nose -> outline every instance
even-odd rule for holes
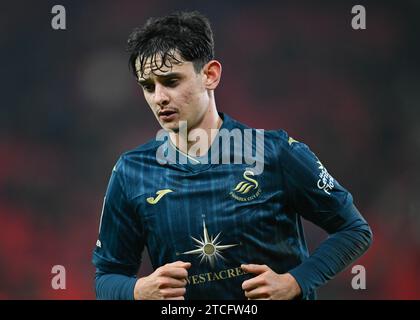
[[[156,84],[155,87],[154,97],[154,101],[156,104],[157,105],[161,106],[165,106],[169,104],[169,97],[164,87],[160,84]]]

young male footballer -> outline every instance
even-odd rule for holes
[[[353,203],[352,195],[333,178],[315,155],[304,143],[295,140],[282,130],[268,131],[250,128],[216,109],[215,91],[221,79],[222,65],[214,57],[214,44],[212,31],[208,20],[198,12],[179,12],[163,17],[149,19],[143,27],[133,31],[129,38],[130,65],[152,112],[163,129],[159,135],[149,142],[121,155],[112,172],[106,193],[100,223],[99,237],[93,255],[93,262],[96,267],[96,295],[98,299],[274,299],[314,299],[318,288],[351,264],[367,250],[372,240],[371,229]],[[308,253],[301,221],[302,217],[324,229],[329,235],[312,254]],[[137,277],[143,251],[147,248],[154,272],[144,277]]]

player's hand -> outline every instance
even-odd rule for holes
[[[184,296],[186,291],[187,278],[188,274],[187,270],[192,265],[188,262],[177,261],[172,263],[169,263],[156,269],[153,273],[148,276],[138,279],[134,289],[134,296],[135,300],[160,300],[164,299],[173,300],[184,300]]]
[[[258,275],[253,278],[247,280],[242,283],[242,288],[245,292],[245,296],[249,299],[287,300],[290,300],[300,295],[301,291],[300,287],[294,277],[290,273],[278,274],[265,265],[249,264],[240,266],[246,273],[252,273]]]

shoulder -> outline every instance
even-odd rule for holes
[[[307,152],[311,153],[307,145],[300,141],[300,139],[293,137],[284,129],[270,130],[261,129],[257,128],[253,128],[231,118],[228,118],[231,124],[231,128],[236,128],[242,130],[251,130],[254,136],[259,133],[263,133],[264,141],[264,154],[270,157],[280,161],[288,158],[291,154],[296,153],[307,153]],[[255,139],[250,140],[255,142]]]
[[[313,154],[307,145],[299,138],[289,135],[288,132],[282,129],[274,130],[266,131],[265,135],[268,140],[278,151],[280,156],[284,158],[294,154],[308,153]]]
[[[262,128],[254,128],[247,125],[232,118],[225,114],[224,113],[224,118],[228,120],[229,124],[228,123],[227,129],[233,129],[248,130],[259,133],[264,133],[264,139],[266,142],[278,145],[280,144],[285,145],[288,143],[290,137],[286,131],[282,129],[274,130],[266,130]]]
[[[148,164],[156,161],[156,154],[157,150],[164,142],[156,139],[152,139],[144,144],[140,145],[121,154],[117,160],[113,170],[115,172],[122,176],[133,170],[139,169],[139,168]]]
[[[280,159],[281,159],[294,152],[302,148],[308,148],[305,144],[298,140],[288,134],[288,132],[282,129],[276,130],[264,130],[264,136],[265,142],[264,144],[267,152],[271,153],[275,155]]]
[[[152,139],[150,140],[144,144],[140,145],[121,154],[119,158],[119,162],[126,164],[132,161],[141,160],[143,160],[152,157],[154,158],[156,154],[157,149],[164,143],[164,141],[160,141],[156,139]]]
[[[161,141],[156,139],[152,139],[145,143],[125,152],[121,155],[121,158],[124,158],[129,159],[135,157],[142,157],[146,156],[150,154],[154,154],[159,147],[164,141]]]
[[[232,118],[225,114],[224,115],[225,119],[227,119],[229,123],[228,128],[229,129],[236,128],[234,129],[246,130],[250,130],[254,132],[263,132],[265,141],[276,144],[284,144],[284,145],[289,141],[289,137],[288,133],[284,130],[283,129],[273,130],[266,130],[262,128],[254,128],[247,125]]]

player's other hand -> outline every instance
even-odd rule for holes
[[[138,279],[134,289],[134,296],[135,300],[160,300],[164,299],[171,300],[184,300],[184,296],[186,291],[187,278],[188,274],[187,270],[191,265],[189,262],[178,261],[171,263],[169,263],[156,269],[153,273],[148,276]]]
[[[278,274],[265,265],[249,264],[244,264],[240,266],[245,272],[255,274],[255,277],[245,281],[242,284],[242,288],[245,292],[245,296],[249,299],[285,300],[290,300],[300,295],[301,291],[300,287],[294,277],[290,273]]]

